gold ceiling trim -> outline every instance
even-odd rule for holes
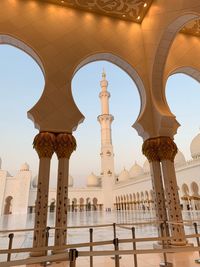
[[[180,32],[186,34],[192,35],[198,37],[200,37],[200,19],[196,20],[194,20],[188,23],[184,26]]]
[[[91,12],[106,16],[110,16],[118,19],[131,21],[139,23],[141,23],[145,16],[153,1],[154,0],[41,0],[43,1],[55,4],[66,7],[74,8],[89,12]]]

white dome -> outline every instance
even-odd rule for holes
[[[200,158],[200,134],[198,134],[192,141],[190,146],[190,150],[192,158],[195,159]]]
[[[32,186],[33,188],[37,188],[38,184],[38,176],[36,175],[32,180]]]
[[[143,170],[145,173],[149,173],[150,171],[150,165],[148,161],[149,160],[146,160],[143,166]]]
[[[131,168],[129,172],[129,174],[130,178],[138,176],[142,174],[143,174],[143,170],[141,166],[136,163],[138,162],[135,162],[135,163]]]
[[[182,152],[178,150],[178,152],[175,157],[174,163],[175,167],[179,167],[187,163],[186,162],[186,161],[184,156]]]
[[[21,165],[20,170],[21,171],[29,171],[29,166],[25,161],[25,163]]]
[[[87,186],[90,187],[95,187],[99,185],[99,181],[97,176],[92,172],[87,178]]]
[[[124,168],[119,175],[118,180],[118,181],[122,182],[120,181],[124,181],[128,179],[130,175],[129,176],[129,172]]]
[[[72,176],[70,175],[69,174],[68,181],[68,185],[69,187],[73,187],[73,180],[74,180]]]

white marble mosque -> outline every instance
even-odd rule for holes
[[[154,210],[154,198],[152,188],[152,184],[150,172],[150,166],[147,159],[142,167],[136,162],[131,166],[129,170],[123,169],[119,174],[115,173],[114,162],[114,157],[111,133],[111,124],[114,118],[109,112],[109,102],[110,94],[107,89],[108,85],[106,78],[106,74],[103,70],[102,79],[100,83],[101,87],[101,91],[99,95],[101,102],[102,110],[102,114],[98,116],[98,120],[101,126],[101,175],[91,173],[87,178],[87,183],[85,187],[78,188],[73,186],[73,177],[69,174],[69,180],[68,211],[74,212],[79,211],[100,211],[123,210]],[[15,176],[11,176],[8,171],[2,170],[0,165],[0,215],[35,213],[35,205],[38,183],[38,176],[32,177],[32,173],[27,163],[23,163]],[[200,132],[192,141],[190,145],[191,156],[191,160],[186,161],[184,155],[179,150],[174,161],[176,172],[179,193],[181,204],[183,210],[200,210],[200,195],[199,191],[200,171]],[[56,188],[50,188],[48,199],[49,212],[55,212],[56,194]]]

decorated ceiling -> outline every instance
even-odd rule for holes
[[[115,18],[132,21],[134,22],[141,23],[153,1],[154,0],[43,0],[43,1],[68,7],[75,8],[89,12],[93,12],[102,15],[110,16]]]
[[[119,19],[124,20],[140,23],[142,22],[150,7],[153,1],[154,0],[41,0],[39,1],[47,2],[69,8],[74,8],[88,12],[92,12],[101,15],[108,16]],[[195,20],[184,26],[180,33],[188,34],[195,36],[200,37],[200,20]]]

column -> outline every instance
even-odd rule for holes
[[[143,153],[147,158],[150,164],[150,170],[152,185],[154,196],[154,200],[156,215],[158,221],[167,221],[167,214],[165,202],[165,197],[162,178],[161,169],[158,153],[158,147],[159,143],[157,139],[158,138],[153,138],[146,140],[143,145],[142,150]],[[164,230],[166,236],[169,236],[168,226],[167,228],[166,226]]]
[[[67,217],[68,195],[68,187],[69,165],[69,160],[72,153],[76,148],[76,141],[72,134],[68,133],[61,133],[56,136],[55,147],[55,153],[57,154],[58,160],[58,168],[57,187],[56,210],[56,220],[55,227],[60,229],[55,229],[55,240],[54,242],[55,246],[61,246],[66,244],[67,230],[66,232],[67,222]],[[60,252],[60,249],[59,251],[56,252]]]
[[[49,181],[50,167],[50,161],[54,151],[55,136],[53,133],[45,132],[40,132],[35,138],[33,144],[34,149],[37,151],[39,158],[39,167],[38,182],[36,202],[35,209],[35,222],[34,226],[35,230],[34,229],[33,247],[36,248],[45,247],[46,243],[46,236],[45,232],[47,225],[48,202]],[[42,256],[46,252],[42,251],[40,252],[32,252],[30,256]]]
[[[165,191],[167,203],[169,221],[176,223],[180,222],[181,224],[183,220],[182,215],[180,201],[178,192],[178,188],[175,171],[174,162],[175,155],[176,155],[178,150],[176,145],[170,137],[161,137],[159,138],[160,142],[158,154],[162,165],[162,169],[165,187]],[[172,245],[185,245],[186,243],[184,227],[181,225],[177,225],[175,224],[170,226],[171,235],[174,239],[172,243]]]

